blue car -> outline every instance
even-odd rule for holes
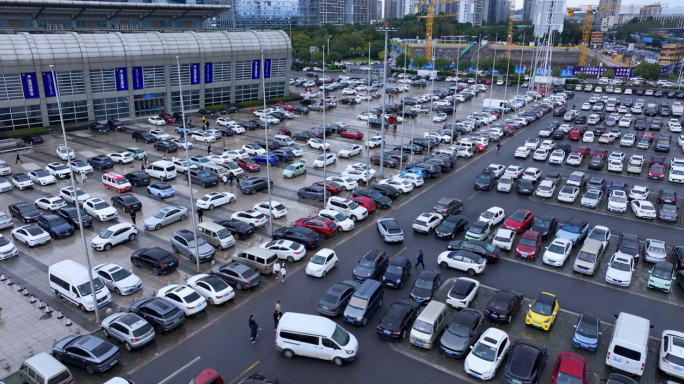
[[[252,160],[256,162],[258,164],[266,164],[267,160],[269,161],[271,165],[275,165],[276,164],[280,161],[278,156],[275,155],[271,153],[267,154],[269,155],[257,155],[252,158]]]
[[[625,182],[621,182],[613,181],[609,187],[608,194],[610,196],[614,190],[621,190],[625,192],[627,194],[629,193],[628,188],[629,190],[629,184]]]
[[[106,168],[112,168],[114,167],[114,163],[112,159],[108,156],[94,156],[96,157],[88,158],[86,162],[94,168],[98,168],[96,169],[102,170]]]
[[[173,197],[175,193],[174,189],[167,183],[162,182],[158,183],[152,184],[147,187],[148,194],[160,197],[160,198]]]
[[[575,326],[575,330],[572,343],[574,347],[585,349],[594,352],[597,350],[599,342],[599,337],[601,329],[601,324],[600,319],[595,315],[584,311],[579,317]]]
[[[588,223],[584,220],[576,218],[572,218],[564,224],[556,233],[556,238],[566,239],[572,242],[573,246],[577,244],[586,237],[588,230]]]
[[[427,171],[424,169],[416,167],[412,167],[414,168],[409,168],[411,169],[401,171],[401,174],[406,174],[411,173],[419,175],[424,179],[428,178],[427,177]]]
[[[295,157],[293,152],[283,149],[279,149],[272,152],[271,153],[279,158],[280,161],[287,161],[291,160]]]

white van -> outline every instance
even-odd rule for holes
[[[177,177],[177,173],[175,165],[169,161],[161,160],[150,164],[145,170],[148,175],[153,178],[157,178],[163,181],[173,179]]]
[[[90,285],[88,271],[86,267],[72,260],[68,259],[52,265],[48,269],[49,284],[59,298],[63,298],[78,306],[85,312],[94,310],[91,287]],[[112,298],[109,290],[97,276],[93,276],[98,306],[101,307],[111,302]]]
[[[286,135],[275,135],[274,140],[277,143],[282,146],[290,146],[295,144],[292,138]]]
[[[19,373],[24,383],[35,384],[62,384],[73,383],[73,377],[68,368],[49,354],[45,352],[41,352],[29,358],[23,362],[19,370]]]
[[[358,341],[353,335],[330,319],[313,315],[287,312],[282,315],[277,328],[275,344],[277,352],[282,352],[285,357],[290,359],[297,355],[333,361],[336,365],[341,366],[356,359],[358,352]]]
[[[649,332],[652,327],[649,320],[647,319],[626,313],[620,313],[616,318],[615,325],[606,357],[606,364],[616,370],[625,372],[631,375],[641,376],[643,374],[648,351]]]
[[[475,150],[475,143],[472,141],[466,139],[462,139],[458,141],[458,146],[464,147],[474,152]]]
[[[431,301],[420,314],[413,324],[410,334],[410,342],[415,345],[426,349],[430,349],[439,336],[446,325],[448,312],[446,304],[436,301]]]
[[[227,177],[231,173],[229,169],[223,166],[212,163],[207,163],[202,166],[202,170],[206,171],[210,173],[221,180],[224,175]]]

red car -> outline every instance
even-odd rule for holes
[[[592,156],[597,156],[602,158],[605,159],[607,158],[608,154],[607,150],[603,149],[596,149],[593,154]]]
[[[576,383],[587,384],[587,362],[585,358],[576,354],[568,352],[560,352],[554,365],[553,373],[551,376],[552,380],[552,384],[561,383]],[[611,356],[608,353],[608,358]]]
[[[362,139],[365,136],[362,132],[354,130],[350,130],[352,131],[344,131],[340,133],[340,136],[344,138],[350,138],[358,140]]]
[[[169,123],[174,123],[176,120],[177,119],[170,114],[168,113],[162,113],[158,115],[161,118],[166,122]]]
[[[238,159],[237,161],[237,165],[241,168],[249,172],[256,172],[260,169],[258,164],[254,161],[250,159]]]
[[[292,136],[292,132],[291,131],[287,129],[281,128],[280,130],[279,128],[278,135]]]
[[[534,216],[531,211],[523,209],[519,209],[512,215],[507,218],[504,224],[504,228],[511,230],[516,233],[521,233],[525,230],[531,227],[534,219]]]
[[[528,230],[522,236],[516,248],[516,256],[526,259],[534,259],[541,246],[541,235],[538,231]]]
[[[357,99],[346,97],[348,98],[343,98],[339,100],[339,103],[342,104],[353,105],[357,103],[356,100]]]
[[[583,146],[578,146],[574,152],[581,153],[583,157],[587,157],[591,154],[591,150],[589,147]]]
[[[579,130],[575,129],[573,129],[569,134],[569,139],[572,140],[580,140],[582,136],[582,135]]]
[[[641,136],[641,138],[646,138],[650,141],[648,142],[653,142],[654,138],[654,133],[652,132],[644,132]]]
[[[648,174],[648,178],[650,179],[662,181],[664,178],[664,165],[659,164],[655,164],[650,167]]]
[[[281,104],[281,106],[284,110],[292,112],[293,111],[293,107],[291,105]]]
[[[205,369],[196,377],[189,384],[224,384],[223,379],[219,376],[217,372],[211,369]]]
[[[393,124],[397,123],[397,119],[396,116],[390,115],[385,119],[385,122],[389,124]]]
[[[343,188],[343,186],[333,181],[326,181],[326,190],[332,194],[332,195],[336,195],[342,192]],[[316,182],[311,185],[315,186],[323,186],[323,182]]]
[[[308,228],[320,234],[320,236],[322,239],[333,236],[337,233],[337,225],[333,220],[322,217],[317,216],[315,217],[307,218],[303,218],[298,220],[294,222],[294,225]]]
[[[492,80],[489,80],[489,79],[485,81],[486,86],[487,85],[491,85],[492,84]]]
[[[587,130],[586,126],[584,125],[576,125],[574,128],[574,129],[579,131],[582,136]]]
[[[351,199],[354,201],[359,205],[363,207],[367,210],[369,214],[375,211],[377,207],[375,201],[370,198],[362,196],[361,196]]]

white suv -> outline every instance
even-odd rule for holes
[[[346,199],[339,197],[330,197],[326,204],[326,208],[339,212],[350,218],[351,220],[356,221],[364,219],[368,216],[368,212],[365,208],[360,206],[355,202],[351,200]]]

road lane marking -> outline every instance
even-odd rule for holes
[[[193,364],[201,359],[199,356],[198,356],[184,366],[179,369],[163,380],[158,383],[159,384],[163,384],[167,382],[173,378],[181,372],[186,369]]]
[[[241,377],[247,373],[260,363],[260,361],[258,361],[251,366],[238,375],[238,376],[231,381],[230,380],[229,384],[233,384],[236,381]]]
[[[406,247],[403,248],[403,249],[393,256],[390,260],[390,261],[392,260],[408,248]]]
[[[433,368],[460,379],[468,383],[473,384],[479,384],[480,382],[472,380],[470,377],[460,374],[445,367],[441,365],[432,362],[428,360],[410,353],[410,352],[398,348],[392,343],[388,343],[389,347],[394,351],[419,362],[427,365]]]
[[[482,191],[480,190],[478,190],[475,194],[471,196],[468,200],[470,200]]]

